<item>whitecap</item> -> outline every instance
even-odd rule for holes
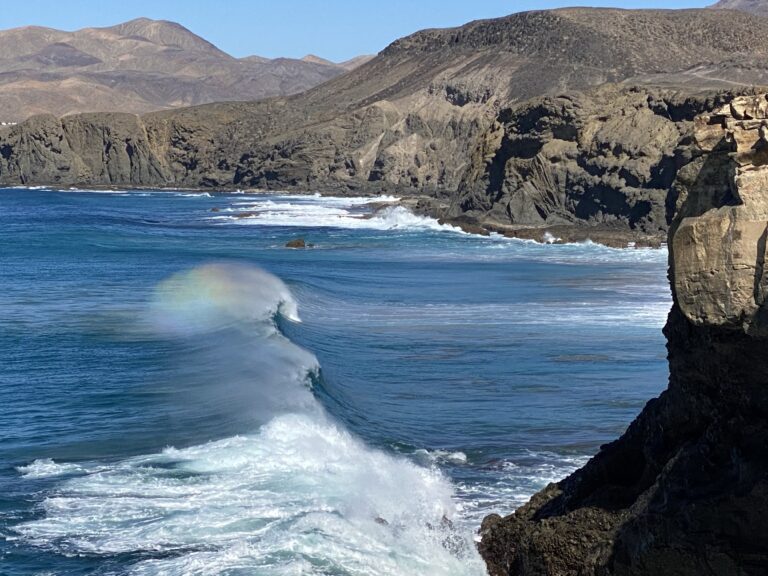
[[[210,219],[246,225],[294,227],[327,227],[349,229],[393,230],[414,231],[447,231],[464,234],[460,228],[440,223],[434,218],[415,214],[403,206],[379,206],[398,202],[398,198],[391,196],[365,197],[328,197],[316,195],[314,196],[274,196],[257,201],[236,201],[224,210],[233,216],[215,216]]]
[[[413,452],[412,457],[416,462],[426,466],[432,466],[449,464],[456,465],[462,465],[467,464],[468,458],[466,454],[460,451],[418,449]]]
[[[49,478],[81,473],[85,472],[85,468],[77,464],[69,463],[56,463],[53,459],[47,458],[42,459],[37,459],[27,465],[19,466],[15,469],[25,478],[30,479]]]
[[[451,526],[458,519],[450,483],[434,468],[426,468],[369,448],[329,418],[299,414],[289,414],[275,418],[255,435],[244,435],[183,449],[167,449],[161,453],[129,459],[87,476],[67,480],[41,504],[46,516],[17,526],[16,531],[26,541],[48,549],[93,555],[142,553],[150,558],[137,563],[129,570],[135,574],[167,574],[216,573],[237,569],[256,570],[262,574],[300,573],[306,565],[323,566],[329,572],[401,576],[425,574],[483,574],[482,565],[472,544],[472,533],[463,526]]]

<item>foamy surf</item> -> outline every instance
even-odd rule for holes
[[[467,521],[479,527],[484,518],[491,513],[510,514],[529,500],[531,495],[550,483],[558,482],[584,465],[590,459],[585,456],[565,456],[552,453],[538,453],[530,451],[513,460],[506,460],[489,464],[481,473],[481,477],[473,477],[473,482],[457,482],[455,487],[457,496],[464,504],[462,511]]]
[[[434,218],[415,214],[403,206],[394,205],[382,207],[382,204],[394,204],[398,199],[394,197],[358,197],[346,198],[315,196],[273,196],[262,200],[245,202],[238,200],[221,211],[227,214],[211,217],[214,220],[245,225],[295,227],[327,227],[349,229],[436,231],[448,231],[458,233],[464,233],[457,227],[441,224]]]
[[[413,575],[430,574],[482,574],[482,569],[471,542],[471,534],[451,525],[457,514],[450,483],[436,471],[368,448],[339,425],[323,418],[291,413],[274,419],[256,434],[235,437],[199,446],[129,459],[96,473],[67,480],[42,505],[45,517],[18,527],[19,536],[36,545],[70,553],[97,554],[136,554],[145,558],[131,567],[131,574],[221,574],[238,569],[263,574],[308,573],[321,568],[324,573]]]
[[[46,458],[35,460],[27,465],[17,467],[16,470],[25,478],[30,479],[51,478],[83,473],[85,469],[84,467],[73,463],[57,463],[52,459]]]
[[[251,432],[203,444],[109,462],[70,464],[41,459],[18,469],[23,478],[61,478],[40,505],[40,517],[14,526],[15,538],[52,553],[109,558],[119,554],[134,558],[126,573],[176,575],[238,573],[278,574],[327,573],[398,576],[483,574],[483,566],[473,544],[473,529],[465,523],[451,484],[430,461],[423,466],[405,458],[368,447],[327,414],[311,392],[311,379],[319,370],[314,355],[290,342],[277,328],[276,317],[299,318],[296,303],[287,287],[277,277],[247,265],[211,264],[174,275],[158,285],[149,302],[143,329],[154,331],[154,336],[196,344],[190,362],[217,366],[208,382],[211,403],[237,394],[237,407],[250,402],[260,424]],[[435,453],[435,459],[461,460],[464,454]]]

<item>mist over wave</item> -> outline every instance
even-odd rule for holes
[[[16,525],[14,537],[34,546],[62,554],[83,554],[107,557],[127,554],[134,559],[127,570],[133,574],[292,574],[309,572],[402,575],[483,573],[469,529],[461,523],[451,484],[434,466],[420,466],[406,459],[368,447],[327,414],[311,392],[312,380],[320,377],[316,357],[286,338],[278,328],[280,319],[299,321],[298,307],[289,289],[277,277],[251,266],[219,263],[201,266],[175,275],[159,284],[151,297],[142,325],[156,337],[183,342],[189,367],[179,385],[184,390],[179,398],[220,417],[245,413],[254,426],[235,436],[187,447],[110,462],[59,464],[49,458],[18,468],[24,478],[57,478],[58,487],[41,502],[42,517]]]

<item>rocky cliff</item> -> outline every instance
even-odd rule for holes
[[[425,196],[419,208],[440,217],[458,218],[517,234],[531,227],[599,224],[652,234],[665,233],[674,201],[668,187],[690,154],[692,118],[724,101],[717,93],[748,91],[753,84],[768,83],[768,21],[735,11],[692,10],[664,11],[569,9],[523,13],[444,30],[426,30],[395,42],[375,58],[352,71],[298,96],[247,103],[224,103],[142,115],[88,114],[63,117],[37,116],[15,127],[0,128],[0,184],[215,187],[309,190],[358,194],[390,193]]]
[[[716,108],[734,96],[732,92],[706,93],[688,96],[683,92],[645,88],[623,89],[604,87],[587,93],[574,93],[540,99],[512,108],[502,109],[476,149],[453,199],[451,215],[463,214],[514,229],[579,223],[614,224],[652,234],[665,232],[674,210],[676,190],[672,186],[679,168],[689,162],[695,152],[692,135],[693,119],[700,113]]]
[[[651,401],[619,440],[607,445],[582,469],[534,496],[528,504],[506,518],[491,516],[483,522],[480,549],[491,575],[730,575],[759,576],[768,572],[768,322],[766,256],[768,232],[768,96],[743,97],[695,120],[696,154],[679,172],[676,182],[676,214],[670,232],[670,277],[675,301],[666,326],[670,372],[669,388],[658,398]]]

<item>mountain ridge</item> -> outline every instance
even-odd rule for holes
[[[762,16],[768,16],[768,1],[764,0],[720,0],[720,1],[709,7],[713,9],[726,9],[739,10]]]
[[[84,28],[71,32],[33,26],[0,31],[0,121],[18,121],[34,114],[49,113],[59,116],[72,113],[114,110],[135,113],[220,101],[252,100],[301,92],[347,71],[354,66],[292,59],[235,58],[175,22],[140,18],[103,28]]]

